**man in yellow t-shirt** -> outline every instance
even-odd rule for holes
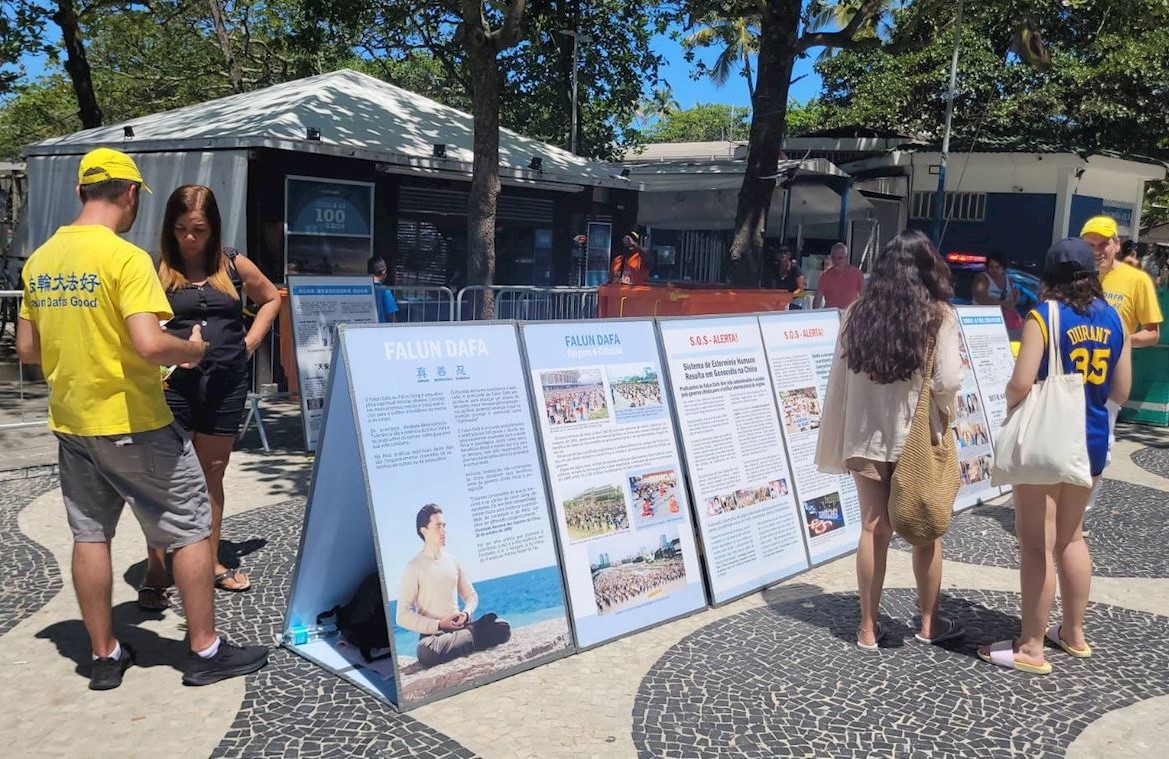
[[[1093,247],[1099,275],[1106,299],[1119,313],[1131,337],[1132,346],[1136,348],[1156,345],[1159,339],[1160,326],[1163,319],[1154,283],[1147,273],[1134,267],[1122,265],[1117,256],[1121,248],[1116,221],[1107,216],[1097,216],[1087,220],[1079,236]]]
[[[190,442],[174,424],[163,394],[159,366],[198,363],[207,348],[197,326],[188,341],[165,334],[159,322],[173,315],[149,254],[117,236],[131,228],[138,212],[139,191],[147,188],[134,161],[124,153],[100,147],[81,159],[77,191],[84,206],[73,224],[62,227],[28,258],[22,273],[24,289],[16,345],[22,362],[41,363],[50,388],[49,423],[57,438],[61,489],[73,538],[73,580],[92,650],[91,690],[118,688],[134,654],[114,636],[111,608],[112,570],[110,543],[124,505],[129,503],[151,547],[174,551],[174,574],[186,611],[191,650],[183,678],[185,684],[202,685],[254,671],[266,664],[266,647],[235,647],[216,634],[213,601],[213,557],[210,541],[210,504],[202,471]]]
[[[1133,349],[1157,344],[1163,318],[1153,281],[1144,271],[1123,263],[1117,258],[1121,248],[1116,220],[1102,215],[1090,218],[1082,227],[1080,237],[1092,246],[1105,298],[1117,311],[1130,337]],[[1121,406],[1110,401],[1106,404],[1109,412],[1109,451],[1114,443],[1114,429]],[[1093,507],[1100,488],[1100,479],[1094,488],[1087,508]]]

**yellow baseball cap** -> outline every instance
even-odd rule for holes
[[[1090,218],[1083,226],[1080,233],[1080,237],[1093,233],[1105,238],[1109,238],[1116,237],[1118,233],[1118,226],[1116,221],[1108,216],[1101,215]]]
[[[116,179],[139,183],[146,192],[151,193],[150,189],[146,184],[134,160],[128,154],[102,146],[87,153],[81,160],[78,172],[78,181],[80,185],[88,185]]]

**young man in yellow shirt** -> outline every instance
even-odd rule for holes
[[[59,470],[62,494],[74,542],[72,562],[73,581],[92,650],[91,690],[118,688],[127,668],[134,663],[133,652],[115,637],[111,615],[112,572],[110,545],[124,504],[129,503],[151,547],[174,551],[174,575],[186,612],[190,650],[182,682],[201,686],[256,671],[267,662],[267,647],[232,645],[216,633],[213,600],[213,555],[210,543],[210,504],[203,473],[189,440],[176,425],[164,398],[159,366],[197,364],[207,349],[197,326],[189,341],[165,334],[159,322],[173,315],[149,254],[117,236],[131,229],[137,215],[140,190],[148,190],[134,161],[124,153],[100,147],[81,158],[77,191],[84,207],[73,224],[62,227],[30,256],[22,271],[24,290],[16,344],[22,362],[41,363],[50,388],[49,424],[59,441]]]
[[[1132,349],[1151,346],[1158,344],[1163,317],[1153,281],[1145,271],[1123,263],[1118,257],[1121,250],[1117,223],[1112,217],[1100,215],[1090,218],[1082,227],[1080,237],[1092,246],[1105,298],[1117,311],[1130,337]],[[1108,401],[1110,431],[1109,450],[1114,442],[1114,430],[1120,406]],[[1088,508],[1094,504],[1100,488],[1099,482],[1094,490]]]

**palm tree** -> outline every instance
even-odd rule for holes
[[[859,10],[864,0],[837,0],[833,2],[822,2],[811,8],[812,14],[806,27],[811,31],[831,31],[844,28]],[[889,33],[892,29],[890,11],[901,2],[897,0],[884,0],[882,6],[872,18],[869,32],[860,34],[858,36],[878,35],[882,32]],[[834,48],[826,47],[820,52],[820,59],[828,58],[834,53]]]
[[[759,50],[759,20],[752,17],[741,17],[730,19],[708,14],[697,22],[702,26],[681,41],[684,49],[691,51],[699,47],[721,46],[721,51],[713,66],[709,67],[710,78],[719,86],[724,84],[736,68],[746,80],[750,95],[753,101],[755,87],[751,59]]]
[[[647,125],[652,121],[660,121],[668,118],[681,108],[674,96],[672,90],[667,83],[664,87],[656,88],[650,97],[644,98],[636,112],[636,117],[643,125]]]

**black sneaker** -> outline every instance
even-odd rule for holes
[[[219,649],[215,655],[206,659],[193,652],[189,652],[185,675],[181,678],[184,685],[197,686],[209,685],[223,680],[252,673],[264,667],[268,660],[268,648],[264,646],[236,646],[221,637]]]
[[[119,658],[106,657],[97,659],[92,662],[89,689],[101,691],[115,689],[121,685],[125,671],[135,662],[132,650],[127,644],[121,643],[121,652]]]

